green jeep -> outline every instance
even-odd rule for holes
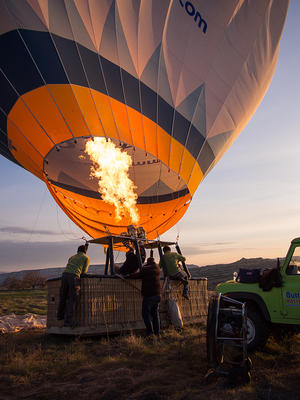
[[[300,238],[297,238],[292,241],[286,257],[281,267],[278,261],[277,272],[280,277],[281,284],[277,285],[266,285],[270,287],[263,287],[262,282],[263,276],[267,276],[268,272],[266,270],[257,283],[243,283],[231,280],[217,285],[216,292],[247,303],[247,336],[248,350],[252,351],[256,349],[264,346],[272,329],[277,327],[281,330],[300,332]]]

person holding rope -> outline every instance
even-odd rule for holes
[[[142,307],[142,316],[146,327],[147,335],[151,336],[153,335],[159,336],[160,330],[160,326],[158,308],[161,299],[160,296],[161,289],[160,284],[160,269],[158,265],[155,261],[153,257],[149,257],[146,263],[139,272],[123,276],[117,274],[120,278],[131,279],[142,279],[141,294],[143,298]]]
[[[190,300],[189,299],[188,292],[189,294],[188,278],[185,273],[181,270],[179,266],[179,262],[183,262],[186,260],[185,257],[180,254],[176,252],[171,252],[171,248],[169,246],[165,246],[164,245],[163,250],[164,255],[163,256],[166,268],[167,274],[167,276],[171,279],[180,281],[183,285],[183,289],[182,296],[188,300]]]

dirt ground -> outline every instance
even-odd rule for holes
[[[78,399],[105,400],[165,400],[221,399],[228,400],[300,400],[300,335],[277,342],[271,338],[264,350],[252,355],[251,384],[230,388],[223,377],[207,382],[204,377],[208,369],[206,357],[205,331],[203,327],[195,326],[186,328],[181,332],[177,332],[173,329],[164,332],[160,340],[148,339],[142,336],[130,335],[100,338],[70,338],[54,336],[46,336],[43,330],[38,330],[0,335],[0,400],[26,399],[57,400],[74,398]]]

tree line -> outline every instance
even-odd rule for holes
[[[3,281],[1,285],[1,289],[29,289],[44,288],[46,284],[46,278],[42,276],[39,272],[35,271],[30,271],[25,274],[23,278],[19,279],[16,275],[12,275],[8,277]]]

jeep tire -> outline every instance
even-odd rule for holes
[[[251,352],[264,347],[267,341],[269,335],[267,323],[259,311],[256,311],[252,306],[247,309],[247,348],[249,352]]]
[[[217,343],[216,338],[216,320],[218,300],[218,295],[214,294],[210,299],[208,310],[207,319],[206,342],[207,356],[208,364],[210,368],[216,368],[220,364],[222,356],[219,343]]]

